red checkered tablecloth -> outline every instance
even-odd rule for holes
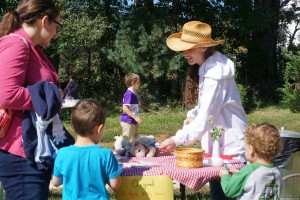
[[[219,178],[219,172],[222,167],[211,167],[206,164],[209,158],[205,157],[203,162],[204,166],[201,168],[186,169],[177,167],[176,164],[175,156],[172,155],[168,156],[163,156],[147,158],[148,157],[144,157],[136,158],[138,157],[126,158],[121,158],[120,161],[123,165],[122,167],[123,169],[122,176],[146,176],[165,175],[169,175],[172,179],[177,181],[186,186],[194,190],[194,191],[198,190],[211,180]],[[243,165],[242,161],[229,159],[224,159],[224,163],[228,163],[228,167],[240,169]],[[160,166],[151,166],[153,167],[145,166],[129,166],[125,164],[129,162],[144,162],[157,164]]]

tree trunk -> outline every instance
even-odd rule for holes
[[[278,82],[279,77],[278,73],[277,60],[277,46],[279,13],[280,5],[280,0],[254,0],[254,9],[253,16],[259,16],[260,20],[253,29],[252,34],[252,45],[249,49],[249,65],[247,70],[248,72],[248,77],[249,85],[255,87],[258,92],[260,97],[270,98],[272,99],[277,94],[276,90]]]
[[[144,4],[145,13],[147,17],[144,23],[144,26],[147,34],[150,35],[152,30],[152,24],[153,22],[152,17],[153,9],[154,3],[153,5],[153,0],[145,0],[145,6]]]
[[[297,20],[296,23],[295,28],[292,34],[290,35],[289,40],[288,51],[293,51],[294,47],[295,47],[294,42],[296,34],[300,29],[300,21]]]
[[[175,99],[179,98],[178,97],[178,72],[176,71],[174,71],[172,76],[171,85],[171,96]]]

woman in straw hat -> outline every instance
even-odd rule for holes
[[[173,34],[168,37],[166,42],[168,47],[175,51],[182,51],[189,64],[192,65],[198,64],[199,68],[199,86],[198,105],[187,113],[187,117],[184,121],[184,125],[182,129],[177,131],[176,135],[167,139],[161,143],[160,150],[164,152],[170,152],[180,145],[189,145],[201,139],[201,145],[207,154],[212,152],[213,141],[210,134],[210,130],[213,125],[224,127],[225,131],[220,138],[220,154],[230,155],[234,158],[246,161],[244,155],[244,136],[243,132],[247,124],[246,117],[241,101],[238,89],[234,77],[234,63],[224,55],[217,51],[214,51],[213,47],[223,43],[223,40],[215,40],[211,39],[211,28],[208,24],[197,21],[192,21],[184,24],[182,32]],[[211,193],[213,199],[224,199],[225,197],[220,185],[219,181],[210,181]],[[213,123],[209,120],[213,118]]]

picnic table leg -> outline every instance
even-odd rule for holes
[[[185,187],[186,186],[181,183],[180,184],[180,188],[181,200],[186,200]]]

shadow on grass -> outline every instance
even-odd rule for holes
[[[60,189],[51,189],[49,192],[49,196],[48,200],[61,200],[62,198],[62,190]]]
[[[186,200],[211,200],[211,199],[210,195],[203,194],[205,195],[198,193],[193,193],[195,194],[190,194],[186,195]],[[177,195],[176,193],[174,196],[174,200],[181,200],[181,198],[180,194]]]
[[[209,187],[207,186],[205,186],[200,189],[201,190],[195,191],[194,191],[188,188],[186,188],[186,200],[211,200],[210,192],[209,191]],[[179,190],[180,189],[175,189],[174,192],[174,200],[181,200],[181,194]]]
[[[186,200],[211,200],[211,199],[209,191],[209,187],[205,186],[198,191],[194,191],[190,189],[186,188]],[[53,189],[49,191],[49,196],[48,200],[61,200],[62,196],[62,192],[61,189]],[[181,195],[179,189],[174,189],[174,200],[181,200]],[[109,192],[110,200],[116,200],[116,197],[114,193]]]

